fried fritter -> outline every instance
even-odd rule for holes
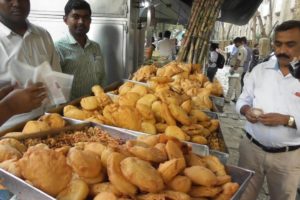
[[[121,162],[121,170],[123,174],[131,183],[135,185],[142,191],[155,193],[161,191],[164,187],[164,183],[162,178],[156,169],[148,162],[147,162],[135,157],[128,157]]]

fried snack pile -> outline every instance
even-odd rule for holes
[[[175,137],[184,141],[190,141],[195,143],[207,145],[212,144],[213,149],[224,151],[224,145],[220,143],[217,134],[219,127],[219,121],[215,119],[211,119],[205,112],[199,110],[202,104],[198,99],[194,102],[192,98],[185,94],[180,95],[176,92],[165,88],[154,90],[145,86],[131,82],[127,82],[118,88],[118,97],[113,101],[106,100],[102,105],[99,101],[90,101],[90,99],[97,99],[95,95],[81,99],[81,108],[70,105],[64,106],[64,116],[81,120],[91,121],[97,123],[110,125],[151,134],[158,134],[163,133],[169,136]],[[101,94],[93,92],[96,95],[102,95],[109,99],[109,96],[103,92]],[[86,110],[92,106],[95,110]],[[94,86],[93,89],[98,88],[101,86]],[[200,99],[200,96],[195,97]]]
[[[186,94],[192,97],[202,96],[210,95],[221,96],[223,95],[223,89],[220,83],[216,79],[213,83],[209,82],[207,77],[200,72],[191,64],[182,63],[173,61],[162,67],[158,68],[153,65],[149,65],[143,66],[135,73],[132,79],[133,80],[141,82],[147,82],[155,88],[167,87],[172,90],[181,94]]]
[[[87,199],[102,200],[176,200],[208,199],[221,200],[229,200],[239,188],[239,184],[232,182],[231,175],[228,175],[223,164],[215,156],[199,156],[193,153],[190,147],[175,138],[164,135],[154,135],[150,136],[141,136],[134,140],[128,140],[125,144],[111,145],[110,141],[73,143],[69,146],[58,147],[52,145],[52,148],[45,144],[40,143],[27,149],[23,144],[16,140],[12,139],[5,139],[0,141],[0,146],[8,146],[10,150],[6,149],[0,149],[0,154],[7,154],[12,156],[5,157],[0,164],[0,167],[32,184],[34,186],[53,196],[59,200],[83,200]],[[12,149],[19,154],[11,154]]]
[[[28,121],[25,125],[22,131],[22,133],[27,134],[39,132],[46,131],[53,129],[62,128],[66,126],[66,122],[65,121],[59,114],[54,113],[52,114],[44,115],[37,120],[36,121],[32,120],[33,121]]]

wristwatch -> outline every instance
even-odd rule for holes
[[[292,116],[290,116],[288,121],[288,125],[287,123],[288,127],[294,127],[295,122],[295,118]]]

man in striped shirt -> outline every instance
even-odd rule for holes
[[[105,84],[105,71],[103,58],[99,44],[95,42],[88,39],[87,34],[89,30],[91,22],[91,10],[90,6],[86,1],[82,0],[69,0],[65,7],[65,14],[63,18],[67,26],[68,26],[69,32],[66,36],[55,43],[56,48],[58,53],[60,57],[60,61],[62,72],[74,75],[73,85],[72,86],[70,99],[74,99],[91,93],[91,87],[96,84]]]

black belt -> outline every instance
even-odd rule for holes
[[[300,148],[300,145],[292,146],[288,146],[276,148],[272,147],[267,147],[263,145],[256,140],[247,132],[246,131],[246,135],[251,142],[252,142],[262,149],[263,151],[271,153],[276,153],[287,152],[296,150]]]

